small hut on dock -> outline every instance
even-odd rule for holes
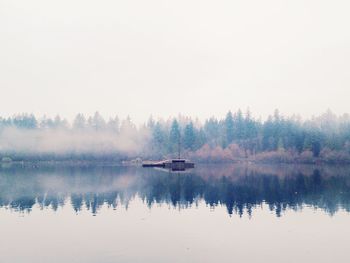
[[[187,169],[194,168],[194,163],[189,161],[185,159],[171,159],[169,160],[160,161],[154,162],[145,162],[141,165],[144,167],[155,167],[169,169],[173,171],[184,171]]]

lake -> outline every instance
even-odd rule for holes
[[[346,262],[350,260],[348,249],[350,240],[350,167],[311,166],[229,165],[201,165],[184,173],[174,173],[150,168],[97,165],[78,166],[8,165],[0,167],[0,263],[33,262],[97,262],[101,263],[120,262]]]

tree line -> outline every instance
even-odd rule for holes
[[[151,123],[152,135],[151,145],[155,148],[155,152],[164,155],[173,153],[177,146],[177,141],[181,142],[184,155],[201,160],[238,160],[247,159],[258,161],[292,162],[296,161],[307,162],[323,161],[332,162],[350,162],[350,115],[336,116],[330,110],[320,116],[303,121],[299,116],[284,117],[277,110],[264,121],[254,118],[249,110],[244,113],[239,110],[233,113],[229,111],[223,119],[211,118],[202,123],[188,119],[174,119],[170,122],[159,122]]]
[[[106,120],[97,112],[92,116],[86,117],[82,114],[78,114],[71,123],[57,115],[54,119],[45,117],[38,119],[33,114],[22,114],[7,118],[0,118],[0,139],[5,129],[11,127],[24,131],[37,130],[45,131],[56,130],[63,130],[69,132],[92,132],[96,134],[107,132],[116,136],[122,132],[132,138],[142,134],[142,143],[139,143],[139,149],[133,152],[133,157],[158,158],[175,157],[180,149],[182,156],[204,161],[217,161],[244,160],[286,162],[292,162],[296,161],[307,162],[323,161],[332,162],[350,162],[350,117],[347,113],[339,117],[329,110],[322,115],[305,120],[297,116],[284,117],[277,109],[265,120],[255,118],[248,109],[245,113],[239,110],[235,112],[229,111],[223,119],[212,117],[202,122],[197,119],[181,116],[174,118],[153,120],[152,116],[146,123],[138,126],[133,123],[129,117],[122,121],[117,117]]]

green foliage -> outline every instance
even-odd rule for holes
[[[224,124],[225,124],[225,132],[224,145],[226,146],[233,142],[234,136],[234,122],[233,117],[231,111],[229,111],[226,116]]]
[[[185,149],[189,149],[192,150],[194,149],[195,141],[196,143],[196,138],[194,129],[193,124],[191,121],[190,123],[185,126],[184,133],[184,145]]]
[[[336,155],[344,159],[348,159],[345,155],[350,154],[350,115],[337,116],[329,111],[318,117],[305,121],[296,116],[289,118],[283,117],[277,110],[264,121],[254,119],[248,109],[244,115],[240,109],[233,114],[230,110],[222,120],[212,117],[206,120],[203,125],[199,121],[189,118],[181,117],[165,121],[155,120],[151,117],[146,124],[138,128],[132,122],[130,118],[121,121],[116,117],[107,121],[97,112],[92,116],[87,118],[82,114],[78,114],[71,124],[57,116],[53,119],[44,117],[38,121],[33,114],[22,114],[7,118],[0,118],[0,138],[7,127],[20,129],[23,133],[27,130],[65,130],[69,136],[70,131],[78,131],[78,135],[86,132],[106,133],[117,136],[122,133],[124,136],[144,138],[139,143],[146,144],[146,149],[141,153],[150,156],[164,157],[177,154],[180,147],[185,152],[195,152],[199,150],[212,149],[214,154],[223,150],[222,155],[229,156],[231,152],[244,152],[239,154],[240,158],[266,152],[287,152],[294,156],[299,155],[303,158],[327,158],[334,161]],[[31,158],[29,153],[8,149],[10,156],[17,160],[24,156]],[[0,152],[4,157],[7,152]],[[50,158],[41,155],[40,158]],[[71,153],[63,153],[67,156]],[[107,140],[105,145],[109,146]]]
[[[322,135],[319,131],[313,131],[315,130],[308,132],[306,135],[304,143],[304,150],[311,150],[313,154],[314,157],[318,157],[321,151],[322,143],[323,140]]]
[[[178,151],[180,146],[181,140],[180,142],[181,136],[180,129],[178,121],[175,118],[172,123],[169,136],[169,151],[170,153],[174,153]]]
[[[158,121],[152,128],[152,140],[151,144],[154,148],[155,152],[162,154],[165,154],[164,147],[165,144],[166,146],[167,138],[166,134],[161,125]]]

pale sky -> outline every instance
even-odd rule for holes
[[[150,115],[163,117],[174,116],[180,113],[202,119],[212,116],[222,117],[229,110],[250,108],[256,116],[265,116],[278,107],[283,114],[297,113],[306,117],[324,112],[329,108],[338,114],[350,111],[350,2],[346,0],[265,0],[178,0],[174,1],[160,0],[103,0],[99,1],[83,0],[0,0],[0,115],[7,116],[23,112],[52,116],[58,114],[71,120],[77,113],[91,114],[97,110],[106,117],[117,114],[123,118],[129,114],[135,122],[145,121]]]

